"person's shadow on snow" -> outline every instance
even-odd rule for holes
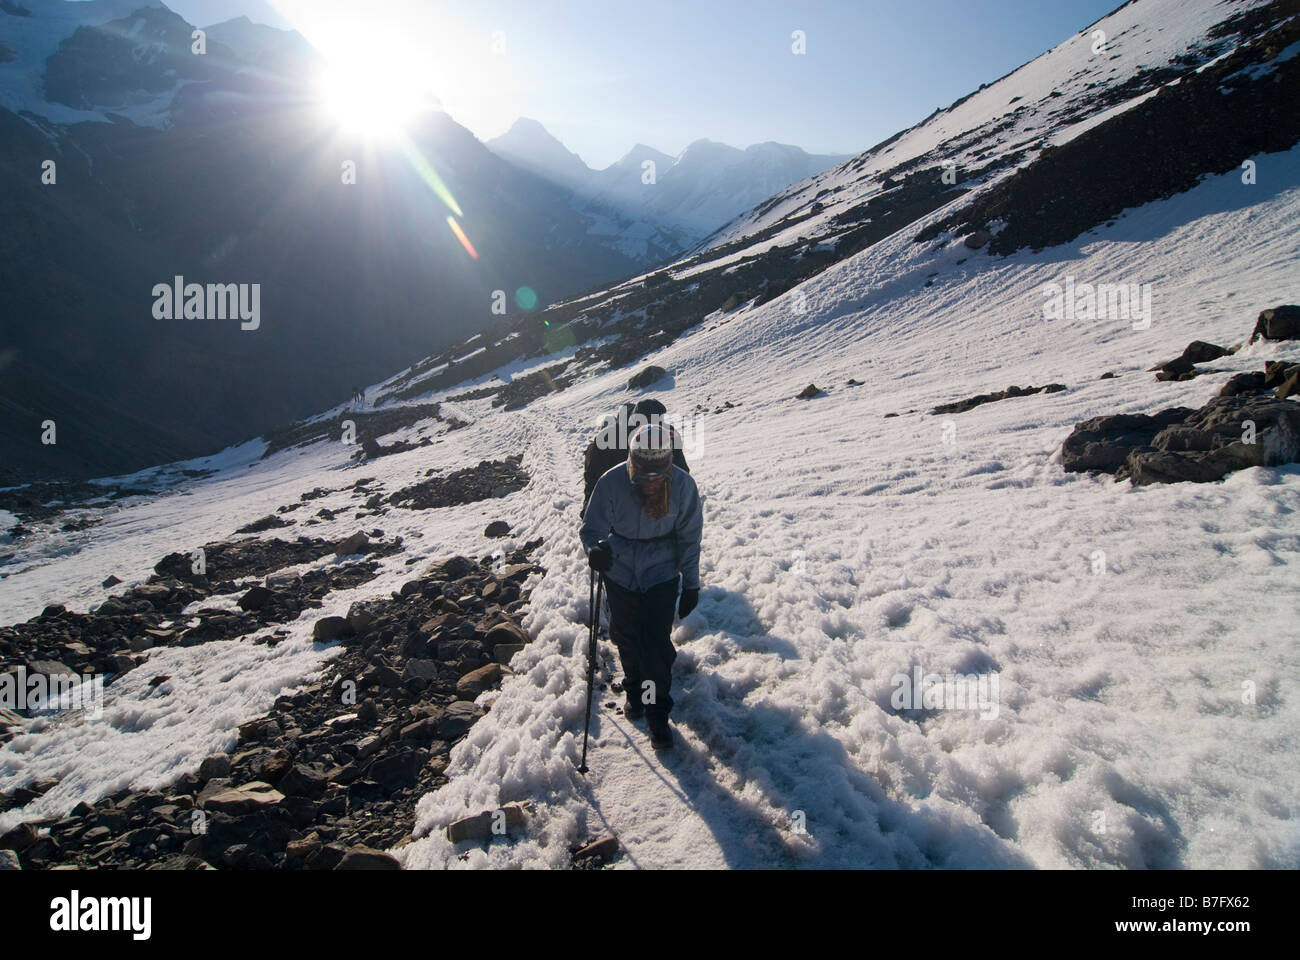
[[[718,657],[716,644],[702,656],[689,650],[674,669],[674,723],[680,727],[672,750],[658,756],[664,779],[709,827],[729,868],[827,867],[832,868],[909,867],[1027,868],[1033,864],[990,829],[945,813],[893,801],[871,775],[858,768],[838,738],[810,728],[806,704],[779,703],[765,697],[772,687],[751,698],[766,683],[765,670],[746,670],[738,676],[725,670],[729,656]],[[741,654],[769,654],[784,662],[799,658],[793,642],[766,632],[745,596],[711,587],[703,593],[698,614],[692,614],[690,637],[722,633]]]

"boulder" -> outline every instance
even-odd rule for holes
[[[330,781],[325,774],[303,764],[294,764],[279,779],[277,786],[279,791],[286,796],[316,798],[322,795]]]
[[[337,556],[343,556],[366,553],[370,546],[369,537],[363,532],[359,531],[335,544],[333,553]]]
[[[1265,374],[1261,372],[1247,372],[1233,375],[1219,392],[1219,397],[1232,397],[1247,394],[1255,393],[1265,388]]]
[[[60,661],[52,660],[28,660],[26,664],[26,670],[29,677],[38,674],[47,676],[76,675],[73,669]]]
[[[346,849],[334,870],[401,870],[400,863],[392,856],[386,852],[363,846],[354,846]]]
[[[484,531],[484,536],[488,538],[498,538],[507,536],[511,531],[511,526],[505,521],[499,519],[488,524]]]
[[[617,839],[613,834],[608,834],[588,844],[573,854],[573,859],[575,863],[586,860],[594,860],[600,862],[605,862],[613,858],[619,852],[619,844]]]
[[[413,781],[427,760],[427,752],[415,749],[405,749],[379,756],[371,762],[364,775],[376,783],[389,787]]]
[[[1176,379],[1185,374],[1193,372],[1194,368],[1193,362],[1185,356],[1180,356],[1153,368],[1158,371],[1156,379],[1165,380]]]
[[[345,617],[335,616],[329,616],[321,619],[316,622],[313,629],[313,640],[331,640],[356,634],[354,628]]]
[[[485,691],[495,686],[500,681],[502,674],[500,663],[490,663],[464,674],[456,683],[456,695],[464,700],[472,700]]]
[[[438,666],[436,661],[426,659],[414,658],[406,661],[402,675],[404,679],[419,678],[427,681],[431,681],[437,678]]]
[[[206,782],[216,778],[226,778],[230,776],[231,770],[231,759],[226,753],[208,755],[199,766],[198,775],[201,780]]]
[[[1277,340],[1300,339],[1300,305],[1283,305],[1270,309],[1266,309],[1260,313],[1255,327],[1248,341],[1252,343],[1261,336],[1267,340]]]
[[[1263,383],[1264,388],[1277,388],[1289,375],[1291,365],[1284,361],[1266,361],[1264,366]]]
[[[525,802],[511,802],[504,805],[497,810],[486,810],[474,815],[454,821],[446,826],[446,835],[448,840],[454,843],[466,840],[489,841],[500,830],[507,830],[512,827],[521,829],[525,824],[531,807]]]
[[[238,600],[238,605],[241,609],[251,612],[255,612],[264,608],[270,601],[274,595],[272,591],[266,587],[258,585],[251,588]]]
[[[0,849],[0,871],[14,871],[21,870],[20,862],[18,857],[12,850],[6,849]]]
[[[975,250],[982,248],[990,242],[991,238],[991,234],[988,230],[978,229],[965,238],[964,244],[968,249]]]
[[[496,663],[504,665],[510,663],[514,656],[525,648],[525,644],[511,643],[504,643],[496,645],[493,649],[493,658]]]
[[[207,798],[204,804],[205,809],[210,812],[223,813],[233,816],[239,816],[279,806],[284,800],[284,795],[267,783],[259,781],[252,781],[237,787],[227,788]]]
[[[349,608],[346,618],[354,633],[363,633],[375,622],[376,616],[371,612],[358,604],[354,604]]]
[[[438,728],[441,711],[437,715],[422,718],[406,725],[400,731],[400,738],[423,743],[433,742],[438,736]]]
[[[1254,466],[1274,466],[1300,460],[1300,404],[1269,398],[1230,397],[1214,399],[1187,417],[1183,428],[1167,436],[1156,437],[1164,444],[1153,442],[1151,450],[1138,449],[1129,454],[1127,471],[1136,486],[1158,482],[1214,482],[1234,471]],[[1253,424],[1254,437],[1251,441],[1247,424]]]
[[[0,836],[0,850],[11,850],[17,853],[22,853],[35,844],[39,838],[36,827],[30,823],[24,823],[16,826]]]
[[[452,741],[464,735],[483,714],[483,710],[471,701],[459,700],[448,706],[438,723],[437,734],[440,739]]]
[[[495,625],[489,629],[484,639],[484,643],[490,648],[494,648],[500,644],[528,644],[532,639],[526,630],[512,621],[505,620]]]
[[[1182,357],[1194,364],[1209,362],[1231,354],[1230,350],[1221,346],[1207,342],[1198,340],[1190,343],[1183,352]]]
[[[800,393],[796,395],[795,399],[812,399],[824,392],[814,384],[816,383],[809,383]]]
[[[1131,414],[1096,417],[1080,423],[1062,445],[1062,466],[1068,472],[1096,471],[1114,473],[1124,466],[1130,453],[1136,448],[1149,446],[1157,433],[1169,426],[1181,423],[1193,412],[1190,408],[1173,408],[1152,416]]]
[[[667,375],[667,369],[656,365],[648,365],[629,379],[627,383],[627,389],[642,389],[655,383]]]

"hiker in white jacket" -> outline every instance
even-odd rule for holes
[[[624,674],[625,714],[632,719],[646,717],[653,745],[661,748],[672,744],[668,718],[672,708],[671,668],[677,654],[670,638],[674,612],[685,618],[698,604],[702,508],[693,476],[673,463],[674,436],[671,426],[653,424],[641,427],[632,438],[627,461],[608,470],[596,481],[580,533],[592,569],[604,577],[610,608],[610,635],[618,650]]]

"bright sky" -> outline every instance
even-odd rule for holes
[[[164,0],[189,21],[204,25],[243,14],[274,25],[292,24],[329,56],[351,58],[354,70],[389,71],[411,82],[427,84],[452,116],[484,140],[504,132],[519,115],[536,119],[594,168],[612,164],[638,141],[674,155],[695,139],[706,138],[741,146],[773,139],[819,153],[857,153],[1056,45],[1118,6],[1120,0],[658,0],[215,0]],[[805,32],[806,54],[792,52],[796,29]]]

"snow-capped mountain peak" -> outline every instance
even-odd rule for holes
[[[593,172],[578,155],[570,151],[539,122],[533,119],[521,117],[516,120],[506,133],[485,142],[488,148],[501,157],[521,168],[564,186],[577,189],[585,187],[589,182]]]

